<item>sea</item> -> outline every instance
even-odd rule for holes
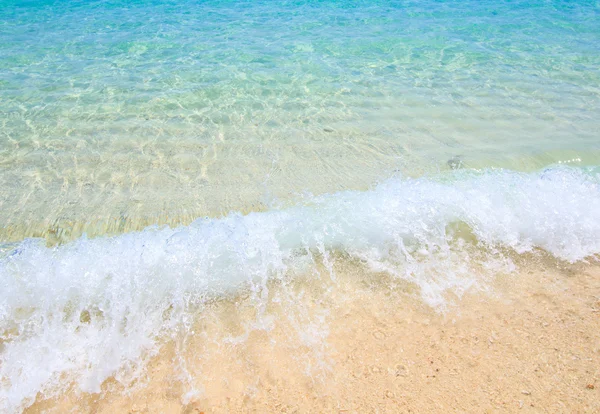
[[[490,281],[500,276],[531,277],[527,266],[596,263],[600,253],[600,3],[596,0],[323,0],[319,1],[225,0],[0,0],[0,412],[17,413],[40,401],[74,395],[127,391],[144,385],[151,361],[171,346],[182,404],[203,394],[202,376],[185,361],[194,353],[185,337],[240,346],[253,331],[266,335],[285,319],[289,340],[304,345],[297,371],[314,378],[336,369],[327,358],[328,295],[335,295],[338,284],[357,275],[384,290],[404,292],[439,313],[460,305],[460,297],[469,290],[489,291]],[[201,326],[208,314],[224,333],[217,338]],[[310,289],[319,291],[319,305],[303,299]],[[242,356],[239,364],[253,364]]]

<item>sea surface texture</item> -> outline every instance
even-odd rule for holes
[[[263,329],[270,283],[317,274],[335,281],[334,262],[348,263],[402,281],[431,307],[442,309],[468,289],[482,288],[496,272],[510,273],[541,257],[571,263],[596,259],[600,251],[600,3],[596,1],[471,1],[184,1],[0,1],[0,412],[19,412],[35,402],[67,391],[98,392],[107,378],[128,386],[144,375],[146,364],[168,341],[177,340],[208,303],[244,293],[257,309],[253,329]],[[325,333],[312,341],[327,341]]]

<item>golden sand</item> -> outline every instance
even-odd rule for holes
[[[155,413],[231,413],[235,412],[282,413],[512,412],[600,412],[600,267],[593,265],[570,266],[554,263],[497,277],[486,292],[472,290],[441,312],[424,305],[414,291],[383,276],[376,280],[372,275],[346,273],[332,282],[302,281],[270,286],[268,304],[263,310],[250,305],[256,301],[242,296],[213,303],[205,309],[178,340],[168,342],[148,365],[145,376],[127,390],[115,379],[106,381],[100,394],[86,395],[69,392],[56,399],[44,400],[42,395],[26,412]]]

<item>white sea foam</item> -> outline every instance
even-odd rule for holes
[[[282,277],[307,265],[314,254],[320,254],[326,265],[336,251],[367,264],[375,271],[384,271],[417,284],[426,302],[440,307],[448,290],[460,293],[477,281],[474,264],[485,264],[498,248],[519,253],[542,249],[562,260],[575,262],[600,252],[600,179],[597,172],[564,166],[530,174],[507,171],[455,171],[452,176],[415,179],[392,178],[368,192],[349,191],[312,198],[309,202],[290,208],[245,215],[234,213],[219,219],[198,219],[192,225],[173,229],[152,227],[143,231],[109,238],[82,239],[51,249],[36,240],[25,240],[0,260],[0,330],[2,337],[0,360],[0,406],[3,412],[16,412],[31,403],[40,390],[50,396],[75,383],[82,391],[97,392],[105,379],[113,375],[124,382],[136,374],[135,369],[143,367],[142,358],[156,351],[158,338],[173,332],[189,315],[191,308],[209,298],[245,286],[259,293],[268,279]],[[466,241],[457,235],[456,228],[466,229]],[[475,256],[464,245],[477,246]]]

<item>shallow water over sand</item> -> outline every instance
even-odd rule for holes
[[[289,2],[125,2],[8,4],[0,9],[0,122],[0,208],[0,239],[14,241],[31,236],[44,237],[52,244],[87,235],[116,234],[156,224],[188,224],[199,216],[219,216],[232,211],[265,211],[275,202],[293,203],[305,192],[319,194],[348,189],[365,189],[399,171],[408,176],[418,176],[457,166],[474,168],[499,167],[532,171],[562,161],[586,166],[600,164],[600,86],[599,13],[595,3],[415,2],[401,3]]]
[[[0,15],[0,410],[142,411],[264,410],[336,411],[375,409],[392,412],[404,403],[413,410],[518,407],[543,405],[546,410],[598,410],[592,398],[597,374],[596,278],[600,233],[600,12],[597,2],[527,1],[298,2],[146,1],[2,2]],[[500,390],[481,386],[473,400],[456,388],[472,372],[477,381],[504,383]],[[429,384],[441,374],[450,385],[429,401],[407,394]],[[437,375],[417,353],[426,346],[450,349],[433,352],[442,362]],[[416,315],[434,322],[421,337],[402,324]],[[508,384],[519,371],[517,361],[537,357],[543,344],[538,368]],[[483,335],[494,344],[500,330],[506,335],[501,352],[485,353]],[[503,325],[503,296],[518,313],[505,318],[523,326],[514,330]],[[548,362],[547,374],[563,380],[560,395],[540,373]],[[465,329],[479,338],[472,348],[463,344]],[[484,312],[481,327],[463,323]],[[355,396],[378,395],[361,406]],[[411,384],[392,383],[397,372]],[[452,314],[461,326],[455,329],[445,316]],[[445,329],[455,330],[452,338],[440,336]],[[507,362],[505,371],[492,367]]]

